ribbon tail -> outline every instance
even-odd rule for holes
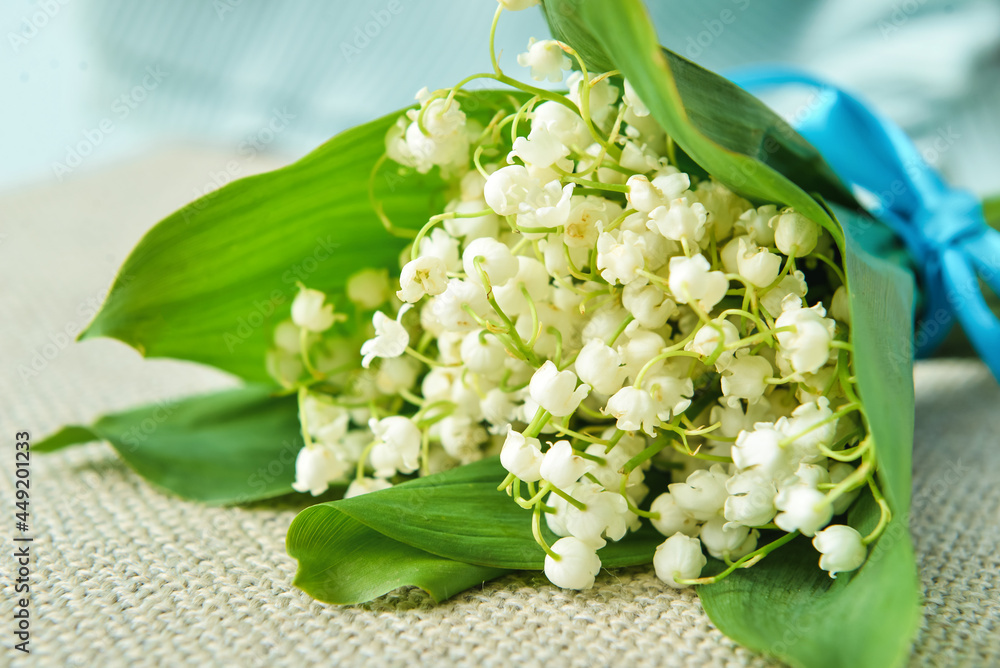
[[[980,289],[978,277],[969,258],[957,249],[948,249],[942,255],[942,272],[951,305],[973,346],[990,369],[996,379],[1000,382],[1000,322],[987,305]]]

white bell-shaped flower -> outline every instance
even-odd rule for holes
[[[615,418],[617,428],[627,432],[635,431],[640,429],[650,436],[655,436],[660,421],[657,415],[657,407],[648,391],[632,386],[627,386],[622,388],[609,399],[603,412]]]
[[[540,190],[541,186],[536,180],[532,178],[524,166],[513,165],[499,169],[491,174],[487,179],[484,188],[484,198],[488,206],[496,213],[503,216],[517,214],[520,205],[526,201],[530,195]]]
[[[758,530],[752,530],[745,526],[727,523],[724,518],[718,517],[706,522],[701,528],[699,537],[703,545],[710,555],[718,559],[737,560],[756,549],[759,536]]]
[[[722,271],[712,271],[709,261],[700,254],[689,257],[677,256],[670,258],[668,266],[668,285],[677,303],[686,304],[694,300],[704,312],[710,312],[724,296],[730,284]]]
[[[778,214],[775,205],[765,205],[754,209],[749,209],[741,214],[735,224],[735,233],[746,235],[756,244],[763,247],[769,247],[774,245],[774,230],[769,226],[769,221]]]
[[[772,479],[780,479],[792,472],[797,462],[792,462],[791,449],[782,447],[781,442],[786,435],[772,423],[757,423],[752,431],[741,432],[731,450],[731,455],[734,463],[740,471],[754,470],[758,473]]]
[[[722,515],[723,508],[728,495],[726,484],[730,476],[725,471],[721,465],[715,464],[708,470],[700,469],[692,472],[684,483],[673,483],[668,485],[668,489],[678,506],[697,520],[706,521]]]
[[[561,187],[558,180],[554,180],[543,187],[529,193],[528,197],[518,206],[518,212],[517,223],[519,227],[531,229],[553,230],[566,224],[570,215],[572,194],[575,184],[571,183]],[[541,233],[526,231],[523,232],[531,238]]]
[[[626,370],[622,365],[622,360],[619,353],[599,339],[592,339],[582,348],[575,361],[574,366],[577,374],[581,381],[588,384],[596,391],[605,395],[612,395],[620,389],[625,378]]]
[[[725,485],[729,495],[724,504],[724,517],[728,522],[752,527],[767,524],[775,517],[776,511],[774,501],[777,491],[772,480],[765,475],[751,470],[732,476]]]
[[[638,96],[636,92],[628,80],[625,79],[623,97],[625,102],[629,107],[635,116],[644,117],[649,115],[650,111]]]
[[[656,513],[660,516],[650,520],[655,529],[665,536],[670,537],[677,533],[681,533],[688,536],[697,536],[699,532],[699,524],[692,516],[678,505],[672,494],[666,492],[659,495],[652,503],[649,512]]]
[[[300,410],[303,424],[307,426],[309,434],[315,439],[331,444],[338,442],[347,432],[350,418],[348,413],[345,409],[330,402],[322,395],[307,393],[302,402]]]
[[[436,295],[444,292],[447,286],[447,266],[443,260],[434,256],[422,256],[409,262],[402,268],[400,278],[400,288],[395,295],[402,301],[410,303],[418,301],[426,295]]]
[[[807,286],[803,272],[797,270],[785,276],[777,285],[760,296],[760,303],[769,314],[776,315],[781,314],[783,300],[791,294],[800,299],[806,296]]]
[[[662,193],[654,186],[646,176],[639,174],[629,177],[626,183],[629,189],[627,193],[627,200],[631,208],[646,214],[669,203]]]
[[[536,438],[525,436],[508,425],[508,432],[500,453],[500,461],[506,470],[525,482],[535,482],[542,478],[540,470],[543,459],[540,441]]]
[[[838,572],[847,572],[855,570],[863,564],[867,556],[867,548],[863,543],[861,534],[852,527],[844,525],[832,525],[816,533],[812,541],[814,546],[822,555],[819,562],[820,568],[829,572],[831,578],[835,579]]]
[[[539,470],[541,477],[556,487],[564,490],[577,481],[592,467],[592,463],[576,454],[569,442],[565,440],[555,441],[544,454]]]
[[[466,306],[475,314],[484,315],[490,307],[483,286],[472,282],[459,279],[450,279],[444,292],[435,298],[432,308],[433,314],[445,329],[455,331],[466,331],[478,328],[478,323],[466,310]]]
[[[380,420],[370,419],[369,426],[374,435],[375,443],[370,454],[371,463],[377,477],[388,478],[398,473],[412,473],[418,469],[421,444],[421,431],[411,419],[403,416],[391,416]]]
[[[617,111],[616,103],[620,92],[618,88],[611,83],[611,79],[606,77],[594,83],[592,74],[589,89],[589,97],[591,116],[596,125],[603,126],[613,120],[614,116]],[[581,96],[585,85],[582,72],[576,71],[570,75],[566,81],[568,92],[567,97],[582,110]]]
[[[292,486],[294,490],[303,493],[308,492],[314,496],[318,496],[327,490],[330,482],[342,479],[351,467],[336,451],[333,447],[323,444],[318,443],[300,449],[296,461],[296,479]]]
[[[710,357],[719,352],[720,344],[723,349],[717,359],[716,366],[724,366],[726,362],[734,358],[736,350],[725,350],[726,347],[737,342],[740,338],[739,331],[733,323],[725,319],[717,318],[699,329],[694,338],[684,349],[694,352],[705,357]]]
[[[492,334],[487,333],[483,330],[469,332],[463,339],[460,350],[461,359],[469,370],[479,374],[490,375],[501,369],[507,354],[503,344]]]
[[[537,404],[556,417],[564,417],[572,414],[587,395],[591,388],[586,384],[577,385],[577,376],[572,371],[566,370],[560,371],[551,360],[547,360],[533,375],[528,386],[529,395]]]
[[[648,390],[653,401],[658,418],[662,421],[667,421],[686,410],[690,405],[694,390],[693,380],[689,377],[680,377],[666,373],[658,373],[650,376],[643,380],[643,387]]]
[[[766,380],[773,377],[773,370],[770,363],[763,356],[750,354],[748,350],[739,350],[734,359],[727,361],[721,375],[721,387],[724,397],[737,400],[742,399],[753,402],[761,398],[768,387]]]
[[[386,480],[380,478],[360,477],[351,482],[344,494],[345,499],[351,498],[365,494],[391,488],[392,484]]]
[[[681,197],[671,201],[669,206],[660,206],[649,213],[648,229],[658,233],[667,239],[679,242],[686,240],[689,244],[697,245],[705,235],[708,218],[708,212],[700,202],[689,202],[687,198]]]
[[[293,300],[291,308],[291,319],[297,326],[312,332],[323,332],[330,328],[336,320],[333,305],[325,303],[326,295],[320,291],[300,286],[299,292]]]
[[[441,260],[444,264],[446,271],[458,271],[462,265],[459,252],[459,240],[441,228],[435,228],[420,240],[419,255],[423,257],[435,257]],[[479,174],[474,171],[470,173]]]
[[[472,420],[468,415],[460,414],[453,414],[441,420],[434,428],[444,450],[451,458],[465,464],[481,459],[483,457],[481,447],[488,437],[486,430],[476,421]]]
[[[515,275],[518,270],[518,262],[511,252],[508,246],[494,239],[485,237],[473,240],[466,248],[463,254],[463,269],[471,282],[481,284],[482,280],[477,265],[486,275],[491,285],[498,286],[502,285]]]
[[[534,168],[547,168],[569,155],[570,149],[560,142],[558,138],[543,125],[533,126],[527,137],[521,136],[515,138],[508,161],[513,162],[512,156],[519,158],[527,165]]]
[[[643,448],[635,449],[630,447],[630,441],[637,441],[644,444],[644,439],[629,439],[626,434],[610,452],[606,452],[606,448],[603,444],[594,443],[588,446],[585,452],[590,455],[604,459],[604,464],[591,461],[593,465],[589,473],[606,489],[613,491],[619,491],[623,475],[620,471],[630,459],[640,452]],[[630,472],[626,485],[627,491],[643,485],[644,477],[644,469],[640,466]],[[614,434],[614,429],[610,429],[609,437]]]
[[[518,65],[531,69],[531,78],[538,82],[547,80],[554,83],[562,81],[564,70],[571,70],[572,63],[556,40],[538,40],[530,37],[528,45],[528,51],[517,56]]]
[[[831,302],[830,315],[837,320],[850,326],[851,321],[850,312],[849,296],[844,286],[839,286],[834,293]]]
[[[770,252],[765,248],[758,247],[754,242],[741,238],[738,243],[737,264],[739,274],[751,284],[760,288],[767,287],[776,280],[781,269],[782,262],[780,256]]]
[[[402,318],[412,305],[404,304],[400,309],[395,320],[391,319],[380,311],[376,311],[373,316],[373,325],[375,329],[375,337],[364,342],[360,351],[363,357],[362,366],[367,369],[374,358],[393,358],[403,354],[409,344],[409,334],[401,322]]]
[[[585,590],[591,588],[601,567],[601,561],[594,547],[574,537],[564,537],[554,543],[550,548],[553,553],[559,556],[558,560],[547,554],[544,561],[544,572],[546,576],[553,584],[564,589]]]
[[[823,493],[813,488],[803,485],[794,485],[779,491],[775,499],[776,508],[781,512],[774,518],[774,522],[778,527],[787,532],[798,531],[807,536],[811,536],[828,524],[833,515],[832,506]]]
[[[604,232],[600,233],[597,242],[597,266],[603,279],[612,284],[627,284],[636,279],[638,271],[642,270],[645,266],[644,249],[644,239],[633,232],[625,230],[618,235],[612,233]]]
[[[820,226],[796,211],[789,209],[771,219],[768,223],[774,232],[774,242],[776,246],[783,254],[801,257],[808,255],[814,250],[818,241],[820,230]]]
[[[622,295],[622,301],[623,305],[643,328],[654,330],[662,328],[670,317],[677,313],[677,305],[673,300],[667,297],[663,291],[655,285],[649,283],[643,284],[638,281],[633,281],[625,285]]]
[[[708,559],[702,554],[701,543],[698,538],[691,537],[681,533],[676,533],[656,548],[653,559],[654,569],[658,578],[666,584],[674,588],[683,588],[687,586],[676,581],[698,578]]]
[[[605,537],[609,540],[616,541],[621,539],[627,531],[629,513],[626,499],[617,492],[605,490],[603,486],[587,481],[581,481],[565,489],[568,494],[585,505],[585,511],[567,503],[563,520],[564,525],[569,534],[597,547],[604,547]]]
[[[345,287],[345,291],[349,300],[364,310],[372,310],[383,304],[389,297],[390,284],[387,270],[383,269],[366,268],[352,274],[348,279]]]
[[[832,420],[833,412],[829,406],[829,398],[821,397],[815,401],[802,404],[793,411],[792,416],[786,420],[784,431],[788,439],[793,439],[792,445],[800,461],[811,463],[821,460],[824,456],[819,449],[820,446],[830,446],[835,438],[837,427],[837,420]]]
[[[532,113],[532,128],[537,126],[544,127],[564,145],[579,152],[586,148],[592,141],[592,137],[581,116],[564,105],[554,101],[546,101],[535,107]]]
[[[775,335],[779,345],[779,353],[787,359],[794,371],[800,373],[815,373],[826,364],[830,355],[830,346],[833,340],[836,325],[834,320],[825,318],[826,312],[822,304],[818,303],[810,308],[803,308],[799,299],[790,296],[784,300],[782,313],[775,321],[776,329],[791,328],[791,331],[777,331]]]

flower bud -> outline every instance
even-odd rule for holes
[[[595,548],[575,537],[565,537],[555,542],[551,547],[551,551],[560,558],[555,559],[547,554],[544,561],[544,572],[547,578],[554,584],[565,589],[585,590],[591,588],[601,567],[601,561],[597,554]]]
[[[832,525],[817,533],[813,539],[813,546],[821,553],[820,568],[830,572],[830,577],[836,579],[836,573],[856,570],[863,564],[867,555],[867,550],[862,541],[861,535],[852,527],[844,525]]]
[[[702,552],[700,540],[677,532],[656,548],[653,560],[655,572],[658,578],[666,584],[674,588],[683,588],[687,586],[676,581],[680,579],[691,579],[699,577],[703,568],[707,563],[707,559]]]
[[[525,482],[534,482],[541,479],[540,467],[544,458],[540,448],[540,443],[537,438],[525,437],[508,425],[508,432],[500,454],[500,461],[506,470]]]
[[[820,230],[818,225],[798,212],[789,209],[769,220],[769,225],[774,231],[774,241],[777,248],[787,256],[803,257],[811,253],[815,248],[818,241]]]
[[[294,299],[291,308],[292,321],[298,326],[304,329],[315,332],[321,332],[330,328],[335,321],[334,309],[332,304],[325,304],[325,295],[321,291],[310,289],[300,286],[299,292]]]

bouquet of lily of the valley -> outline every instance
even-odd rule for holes
[[[860,152],[886,152],[900,160],[855,169],[839,150],[828,164],[817,150],[746,91],[660,48],[640,4],[548,0],[543,7],[556,40],[532,41],[518,60],[533,81],[565,82],[568,93],[551,92],[500,70],[471,75],[450,89],[418,92],[417,106],[345,132],[288,168],[235,182],[166,218],[140,241],[85,336],[113,336],[145,353],[207,363],[246,379],[245,388],[103,418],[90,427],[67,427],[35,448],[49,450],[96,438],[108,439],[142,476],[177,495],[217,504],[239,503],[293,493],[309,504],[288,529],[287,549],[300,562],[296,584],[319,600],[342,604],[365,601],[404,585],[419,585],[438,601],[514,569],[537,569],[558,587],[587,590],[602,568],[651,563],[664,587],[696,586],[716,626],[739,642],[801,665],[895,665],[904,659],[919,616],[916,570],[907,531],[913,408],[911,380],[915,266],[927,305],[977,264],[964,245],[982,224],[952,234],[935,220],[928,187],[952,204],[961,198],[934,179],[902,183],[911,196],[878,208],[879,183],[907,177],[901,138],[847,95],[828,95],[826,113],[802,132]],[[875,222],[843,183],[874,193]],[[505,13],[533,2],[501,0],[488,41]],[[747,86],[790,80],[774,74],[747,78]]]

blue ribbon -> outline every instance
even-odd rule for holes
[[[749,91],[787,84],[800,84],[821,90],[815,108],[795,124],[796,130],[815,146],[843,181],[874,196],[869,212],[902,239],[920,271],[925,305],[915,331],[917,356],[928,356],[947,335],[956,317],[979,354],[1000,381],[1000,323],[985,303],[978,277],[1000,295],[1000,233],[986,225],[980,201],[970,192],[949,187],[925,161],[901,129],[846,92],[802,72],[782,67],[751,67],[728,73],[731,80]]]

